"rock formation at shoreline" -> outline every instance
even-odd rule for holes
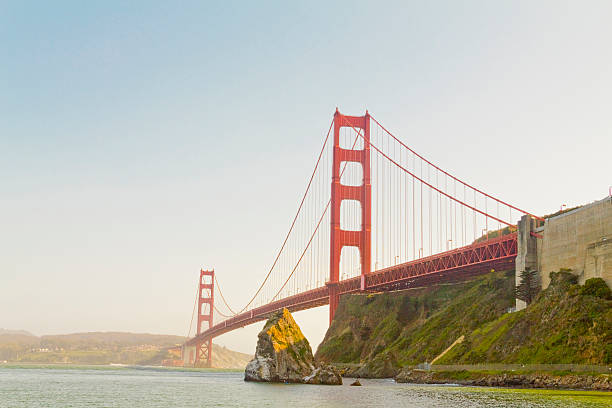
[[[287,308],[271,316],[258,336],[258,341],[254,359],[249,362],[245,370],[245,381],[268,382],[280,382],[318,384],[341,385],[342,379],[338,371],[331,366],[320,366],[316,364],[310,345],[291,315]]]
[[[612,376],[608,374],[592,375],[569,374],[563,375],[556,375],[548,373],[535,373],[515,374],[502,372],[498,373],[493,373],[458,371],[453,372],[445,371],[427,371],[404,369],[395,378],[396,383],[443,384],[451,383],[474,386],[514,387],[529,388],[578,389],[605,391],[612,391]]]
[[[443,285],[392,292],[343,295],[333,321],[316,353],[317,360],[330,364],[342,363],[357,367],[349,369],[350,375],[365,378],[385,378],[394,377],[404,365],[415,365],[432,360],[452,344],[457,338],[503,315],[514,303],[514,272],[498,272],[453,285]]]
[[[434,360],[440,365],[514,364],[564,364],[610,366],[612,359],[612,295],[602,278],[591,278],[583,285],[578,285],[576,276],[564,270],[550,274],[551,282],[526,309],[512,313],[506,313],[514,303],[515,274],[512,270],[507,272],[494,272],[467,282],[384,293],[367,293],[342,296],[333,321],[316,354],[317,361],[345,367],[344,377],[381,378],[395,377],[402,367],[417,365]],[[456,342],[463,335],[464,342]]]

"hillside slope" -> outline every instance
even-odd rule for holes
[[[235,351],[226,348],[226,347],[213,344],[213,364],[212,364],[214,368],[227,368],[244,369],[253,356],[248,354]]]
[[[553,273],[550,287],[541,292],[532,304],[520,312],[506,313],[514,303],[514,271],[506,273],[495,272],[466,283],[388,293],[355,295],[342,297],[334,320],[316,354],[317,359],[331,363],[359,363],[361,368],[351,374],[368,377],[391,377],[401,367],[432,361],[463,335],[465,339],[446,352],[435,364],[519,363],[524,364],[583,364],[604,365],[612,363],[612,302],[609,289],[600,278],[598,285],[590,287],[577,285],[575,276],[567,272]]]
[[[443,364],[469,364],[486,362],[503,363],[589,364],[603,365],[612,363],[612,301],[607,299],[609,293],[604,282],[600,280],[603,290],[598,294],[585,290],[589,282],[582,286],[576,284],[576,277],[568,272],[551,273],[551,284],[524,310],[503,316],[467,334],[464,342],[451,350],[436,363]]]
[[[452,344],[461,335],[469,333],[484,324],[498,318],[514,305],[514,271],[489,273],[472,281],[451,285],[445,285],[387,293],[350,295],[342,297],[333,322],[317,351],[316,358],[324,362],[359,363],[364,364],[357,376],[393,376],[399,367],[430,361]]]

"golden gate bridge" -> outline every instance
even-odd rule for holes
[[[365,116],[350,116],[342,114],[336,109],[296,213],[269,270],[251,298],[240,308],[231,307],[224,296],[214,271],[201,270],[194,310],[197,317],[196,334],[183,345],[184,360],[186,364],[210,366],[212,361],[212,338],[267,318],[272,312],[286,307],[293,312],[329,304],[329,321],[331,325],[341,295],[369,291],[388,291],[462,280],[494,270],[514,268],[517,248],[516,219],[528,215],[538,220],[542,219],[480,190],[461,180],[418,154],[366,111]],[[215,291],[219,296],[220,302],[215,302]]]

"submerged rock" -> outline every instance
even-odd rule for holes
[[[245,381],[268,382],[282,382],[338,385],[343,383],[340,375],[332,366],[319,367],[315,362],[310,345],[291,315],[287,308],[271,316],[258,336],[258,341],[254,359],[249,362],[245,370]]]
[[[350,386],[362,386],[362,385],[359,380],[360,379],[356,379],[353,383],[350,384]]]

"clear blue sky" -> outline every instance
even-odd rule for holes
[[[239,306],[263,278],[294,212],[335,107],[348,114],[362,114],[366,108],[417,151],[467,181],[514,204],[540,214],[602,198],[612,183],[609,158],[612,151],[612,3],[605,1],[483,1],[382,2],[50,2],[0,1],[0,327],[29,330],[37,334],[106,330],[186,334],[199,267],[215,267],[230,302]],[[327,308],[297,314],[297,318],[316,346],[327,325]],[[218,341],[236,349],[253,352],[257,326],[223,336]]]

